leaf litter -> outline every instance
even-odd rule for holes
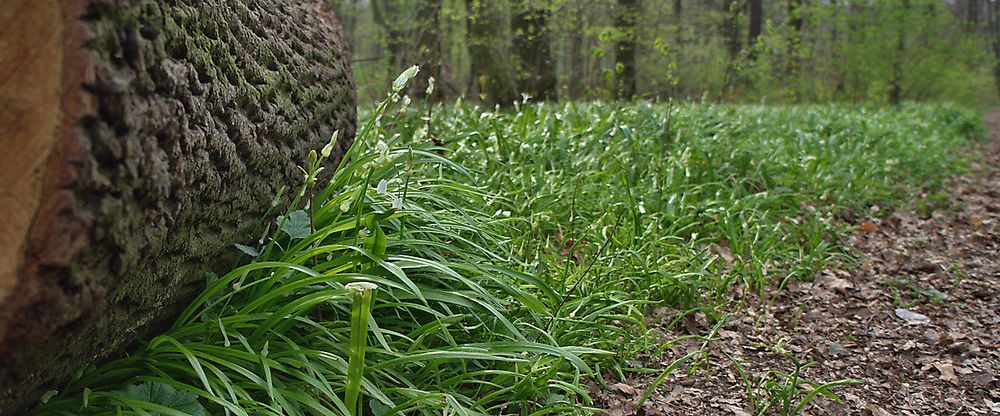
[[[755,414],[752,402],[762,391],[749,389],[734,360],[751,381],[763,379],[773,371],[790,371],[787,354],[818,364],[802,371],[802,378],[821,382],[849,378],[864,380],[864,386],[844,386],[834,391],[842,400],[817,397],[803,414],[815,415],[977,415],[1000,414],[1000,188],[1000,111],[986,116],[992,139],[972,151],[985,159],[971,164],[971,170],[944,183],[952,201],[930,213],[909,206],[881,218],[865,218],[846,241],[862,259],[847,270],[826,270],[813,282],[792,283],[785,289],[762,298],[751,293],[743,296],[748,306],[721,328],[707,354],[707,362],[673,371],[638,410],[636,396],[644,393],[658,373],[630,373],[610,391],[592,384],[596,405],[608,415],[676,415],[699,414],[739,416]],[[663,307],[654,309],[647,318],[652,331],[671,341],[709,327],[702,314],[691,315],[675,327],[667,327],[673,315]],[[665,348],[663,356],[640,357],[646,367],[663,368],[695,348],[695,342],[678,341]],[[616,378],[611,374],[604,375],[609,383]],[[883,215],[877,208],[870,215]]]

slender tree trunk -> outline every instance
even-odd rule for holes
[[[614,95],[616,99],[629,100],[636,95],[636,23],[638,18],[639,8],[637,0],[618,0],[615,12],[615,26],[618,32],[618,38],[615,45]]]
[[[789,54],[788,71],[789,75],[794,76],[798,74],[800,70],[800,59],[801,35],[804,25],[801,13],[804,0],[787,0],[788,24],[788,34]]]
[[[548,8],[533,5],[531,1],[523,0],[515,0],[514,5],[514,13],[511,24],[512,29],[514,50],[516,54],[517,76],[519,90],[539,100],[553,100],[557,99],[556,89],[557,79],[550,46],[551,35],[548,23],[551,14]]]
[[[341,155],[355,132],[355,98],[349,51],[338,23],[326,1],[297,0],[237,2],[223,0],[125,1],[8,0],[0,10],[6,46],[0,49],[0,140],[5,145],[0,160],[0,210],[5,214],[0,229],[0,403],[0,414],[18,414],[47,390],[55,388],[83,366],[108,357],[159,327],[169,323],[203,286],[207,272],[222,274],[248,258],[233,247],[234,242],[255,246],[273,199],[283,184],[295,189],[303,178],[296,166],[304,164],[309,150],[322,148],[336,129],[344,139],[335,152]]]
[[[966,28],[972,32],[978,28],[980,21],[979,13],[981,9],[980,0],[966,0],[966,8],[964,18],[966,24]]]
[[[431,77],[438,81],[442,81],[442,37],[440,19],[440,13],[443,5],[442,0],[418,0],[416,18],[417,42],[413,56],[405,66],[418,65],[421,70],[411,82],[409,89],[411,95],[433,102],[441,101],[443,88],[436,88],[429,96],[426,92]]]
[[[896,105],[901,101],[903,93],[902,82],[902,65],[906,50],[906,27],[907,23],[906,18],[910,9],[910,5],[909,0],[902,0],[902,4],[901,9],[892,8],[897,15],[897,40],[893,58],[892,57],[890,87],[888,99],[891,104]]]
[[[399,14],[392,6],[391,0],[370,0],[373,19],[385,32],[386,40],[385,48],[387,65],[387,77],[391,80],[403,70],[406,52],[405,47],[406,43],[403,28],[399,21]]]
[[[722,33],[726,40],[727,49],[731,63],[740,54],[742,47],[740,40],[739,29],[739,17],[741,5],[739,0],[724,0],[722,12],[723,12]]]
[[[987,31],[988,43],[991,47],[995,58],[994,65],[994,75],[998,96],[1000,96],[1000,3],[993,1],[989,1],[986,6],[987,10]]]
[[[470,74],[479,91],[480,99],[487,105],[510,105],[517,99],[513,77],[509,68],[509,53],[503,38],[504,14],[495,0],[466,0],[468,37],[467,41],[471,63]]]
[[[762,0],[749,0],[748,41],[748,47],[750,48],[749,59],[754,60],[756,57],[756,47],[758,39],[762,32],[763,13]]]
[[[574,29],[570,39],[570,76],[569,87],[566,91],[570,98],[577,99],[582,97],[586,91],[585,78],[584,72],[587,65],[587,60],[583,50],[584,37],[583,33],[584,23],[584,9],[581,4],[577,4],[574,23]]]

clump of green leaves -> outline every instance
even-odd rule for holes
[[[607,353],[598,349],[560,343],[542,330],[548,316],[538,294],[552,291],[531,276],[506,268],[504,228],[479,209],[487,192],[470,180],[471,172],[424,146],[384,135],[381,120],[394,105],[406,102],[397,97],[415,68],[393,83],[393,91],[360,130],[355,144],[328,181],[319,175],[329,151],[310,154],[304,182],[288,207],[259,245],[237,247],[254,260],[214,279],[169,329],[129,356],[81,372],[33,415],[119,413],[176,415],[209,413],[214,415],[485,414],[574,411],[589,400],[579,381],[593,372],[585,361]],[[128,392],[169,389],[184,400]]]

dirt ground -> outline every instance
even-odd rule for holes
[[[596,404],[608,415],[754,415],[769,398],[767,383],[749,388],[726,354],[740,362],[752,385],[759,379],[769,381],[772,392],[791,384],[790,379],[768,371],[792,372],[794,366],[788,355],[816,364],[801,371],[799,380],[821,383],[844,379],[858,379],[865,384],[834,387],[840,402],[819,396],[805,408],[805,415],[1000,415],[1000,111],[986,116],[992,139],[973,150],[978,153],[969,173],[948,180],[945,191],[950,197],[915,195],[915,199],[937,201],[928,207],[911,206],[890,214],[878,213],[857,220],[858,226],[847,242],[863,259],[848,270],[823,272],[814,282],[790,285],[772,300],[749,300],[750,308],[720,328],[708,349],[709,367],[689,375],[683,366],[664,380],[640,409],[635,406],[658,373],[633,375],[623,382],[605,376],[611,390],[593,387]],[[646,366],[662,369],[702,345],[698,340],[676,342],[660,357],[643,357]],[[661,331],[665,340],[675,339],[691,333],[705,334],[711,329],[703,315],[692,315],[677,329]],[[671,315],[672,311],[654,311],[649,318],[654,327]],[[805,396],[802,392],[791,403],[791,409]],[[801,385],[800,390],[807,393],[810,385]],[[781,414],[773,408],[766,414]]]

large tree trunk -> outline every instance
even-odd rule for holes
[[[556,92],[557,78],[550,48],[550,30],[548,24],[551,13],[547,6],[535,4],[524,0],[517,0],[514,4],[514,11],[511,24],[513,35],[513,44],[516,55],[517,77],[520,91],[542,101],[553,100],[557,98]]]
[[[636,95],[636,26],[639,10],[638,0],[618,0],[615,13],[615,27],[618,33],[618,38],[615,45],[615,52],[614,91],[616,99],[630,100]]]
[[[254,244],[269,206],[283,184],[295,189],[303,178],[295,166],[304,164],[308,150],[321,148],[338,128],[344,139],[337,150],[342,154],[355,132],[355,99],[349,52],[336,19],[323,0],[242,1],[206,0],[8,0],[0,10],[0,133],[0,238],[0,414],[15,414],[83,366],[107,357],[171,320],[199,290],[209,272],[223,273],[242,260],[233,243]]]

